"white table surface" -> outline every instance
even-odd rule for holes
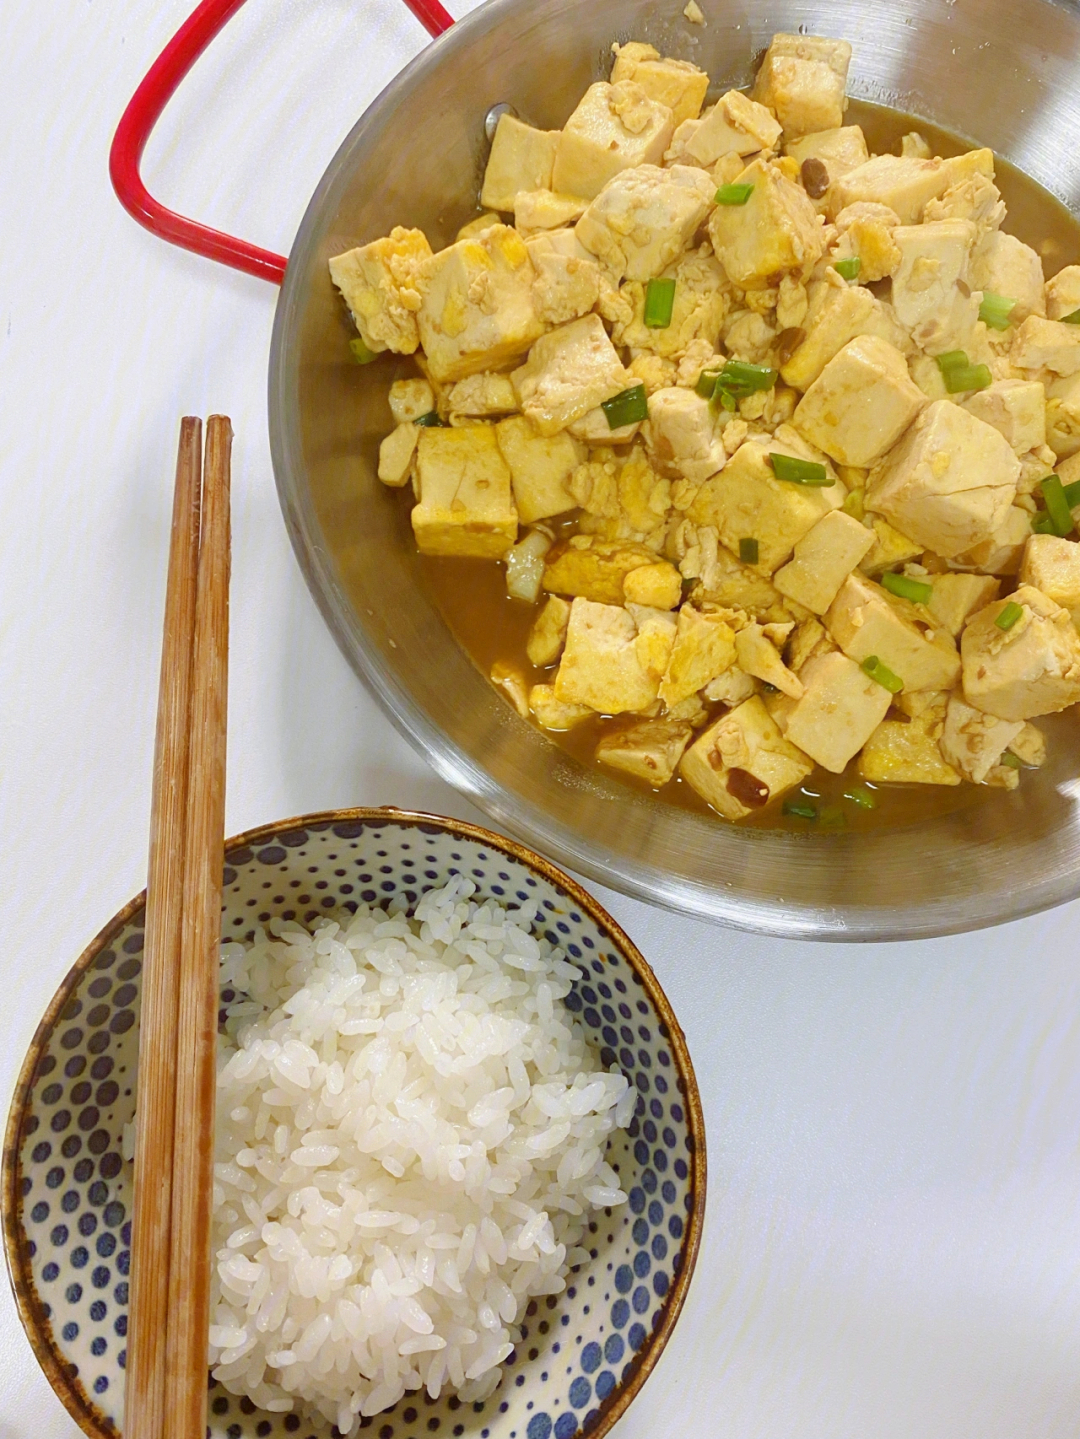
[[[265,387],[273,288],[163,245],[126,218],[109,189],[105,160],[113,128],[138,79],[190,8],[187,0],[5,0],[0,167],[0,808],[5,931],[0,1010],[0,1098],[4,1105],[44,1004],[89,937],[144,883],[154,705],[177,417],[223,410],[235,420],[235,526],[228,830],[333,805],[393,803],[480,819],[393,730],[335,649],[298,574],[279,514],[268,453]],[[687,1030],[708,1120],[710,1188],[705,1242],[685,1314],[656,1372],[616,1431],[619,1439],[690,1433],[713,1439],[1059,1439],[1080,1433],[1080,905],[966,939],[855,948],[760,939],[703,926],[602,890],[600,896],[652,962]],[[167,113],[150,146],[145,170],[157,194],[183,211],[285,253],[322,168],[367,102],[424,43],[423,31],[395,0],[253,0],[204,58]],[[0,1439],[59,1439],[77,1432],[38,1371],[5,1285],[0,1288]]]

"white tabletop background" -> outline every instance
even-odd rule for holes
[[[235,421],[235,544],[229,750],[228,831],[322,807],[390,803],[483,820],[396,733],[335,649],[295,566],[278,509],[268,451],[265,384],[275,290],[152,239],[119,209],[105,167],[111,132],[139,78],[187,13],[191,0],[4,0],[0,141],[0,800],[3,922],[0,1099],[3,1107],[46,1001],[87,940],[144,882],[157,666],[176,427],[180,414],[226,411]],[[1080,1431],[1080,904],[991,932],[937,942],[854,947],[773,941],[714,929],[603,891],[599,894],[653,964],[687,1030],[709,1126],[709,1199],[705,1241],[685,1313],[657,1370],[617,1430],[617,1439],[687,1434],[719,1439],[1073,1439]],[[251,0],[182,88],[150,145],[145,170],[156,193],[183,211],[286,254],[308,198],[339,142],[369,102],[426,38],[397,0]],[[70,1439],[78,1432],[38,1371],[5,1285],[0,1288],[0,1439]]]

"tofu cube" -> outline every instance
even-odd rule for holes
[[[705,483],[687,513],[693,524],[715,526],[721,541],[732,553],[738,553],[741,538],[758,539],[758,571],[769,576],[790,558],[795,545],[829,512],[840,507],[843,497],[836,493],[839,487],[809,487],[777,479],[768,460],[769,453],[798,453],[792,445],[773,441],[749,440],[737,450],[721,473]]]
[[[447,403],[451,415],[472,418],[479,418],[512,414],[518,407],[516,394],[509,376],[502,374],[480,373],[456,382],[449,391]]]
[[[1053,377],[1045,387],[1047,398],[1045,413],[1046,441],[1059,460],[1068,459],[1080,452],[1080,373],[1064,378]]]
[[[799,700],[804,692],[803,683],[785,665],[776,646],[763,627],[755,621],[736,632],[735,638],[736,656],[739,668],[744,672],[758,679],[792,700]]]
[[[654,563],[635,568],[626,575],[624,581],[624,594],[626,602],[663,610],[672,610],[678,606],[682,595],[682,582],[680,572],[669,561],[659,560]]]
[[[591,203],[575,227],[575,236],[585,249],[599,258],[613,277],[644,281],[659,275],[687,249],[713,205],[716,186],[704,170],[677,165],[665,170],[652,165],[643,165],[617,174]]]
[[[862,778],[873,783],[915,783],[954,786],[961,784],[961,774],[943,759],[940,742],[945,726],[946,702],[942,700],[909,721],[885,720],[869,738],[859,754],[858,772]]]
[[[664,786],[673,778],[676,768],[693,734],[690,723],[653,719],[613,733],[605,734],[596,748],[596,758],[600,763],[644,781],[655,788]]]
[[[378,478],[389,487],[402,487],[407,483],[411,475],[420,432],[420,428],[412,420],[399,424],[380,444],[378,468]]]
[[[847,102],[845,92],[852,49],[848,42],[829,38],[778,33],[773,36],[756,78],[752,93],[754,99],[774,111],[787,137],[792,138],[841,126]]]
[[[549,189],[542,189],[533,191],[521,191],[514,198],[514,225],[522,233],[553,231],[575,223],[587,208],[588,202],[582,198],[560,194]]]
[[[659,697],[669,710],[703,689],[732,666],[735,659],[735,634],[724,615],[700,611],[687,603],[679,609],[676,637],[667,668],[659,690]]]
[[[531,627],[527,642],[527,656],[531,664],[540,669],[555,663],[561,654],[564,646],[571,608],[570,602],[558,596],[549,595]]]
[[[543,435],[552,436],[629,387],[629,378],[598,314],[592,313],[561,327],[535,341],[525,365],[513,372],[512,378],[522,409]]]
[[[907,226],[918,225],[927,202],[938,197],[953,182],[944,162],[938,159],[925,160],[913,157],[885,154],[876,156],[842,176],[837,183],[837,203],[840,209],[858,202],[871,202],[884,205],[896,213],[901,224]]]
[[[871,476],[866,493],[866,506],[885,515],[900,531],[946,559],[954,558],[994,533],[1004,521],[1015,496],[1021,464],[999,431],[949,400],[931,402]]]
[[[893,275],[901,264],[901,251],[894,238],[894,232],[900,226],[897,217],[888,207],[867,202],[858,202],[845,208],[836,215],[835,222],[840,237],[833,253],[837,261],[856,257],[859,261],[859,284],[870,284]]]
[[[624,583],[626,576],[633,570],[656,562],[656,554],[641,544],[594,540],[585,536],[590,541],[586,546],[572,545],[545,567],[543,587],[549,593],[583,597],[604,605],[622,605],[626,599]]]
[[[711,353],[716,351],[726,308],[725,294],[726,276],[707,245],[698,250],[688,253],[665,273],[676,282],[671,324],[662,330],[644,325],[645,286],[636,282],[625,283],[618,294],[626,302],[631,313],[616,321],[613,334],[614,343],[668,358],[682,358],[691,345],[699,344]]]
[[[824,614],[833,602],[843,581],[859,564],[875,543],[874,533],[841,510],[834,510],[825,516],[794,545],[794,558],[774,574],[774,583],[780,592],[815,614]]]
[[[612,84],[630,80],[640,86],[651,100],[669,108],[672,112],[674,127],[698,117],[709,85],[709,75],[689,62],[664,57],[650,44],[632,41],[623,45],[613,44],[615,59],[610,79]]]
[[[1039,768],[1045,764],[1047,757],[1047,748],[1045,736],[1037,727],[1030,723],[1025,723],[1020,733],[1011,742],[1009,747],[1011,751],[1026,767]]]
[[[560,325],[584,315],[595,307],[601,290],[601,276],[598,264],[574,239],[572,232],[566,232],[565,236],[543,234],[527,239],[526,246],[536,274],[532,289],[533,303],[539,318],[547,324]]]
[[[911,380],[905,358],[897,349],[875,335],[863,335],[849,341],[827,365],[806,392],[794,412],[792,424],[808,440],[843,465],[869,468],[894,446],[928,402],[924,394]]]
[[[969,616],[996,599],[1000,589],[1000,582],[993,577],[971,574],[951,573],[932,576],[932,595],[926,607],[932,617],[937,621],[955,638],[959,635]]]
[[[421,275],[433,252],[423,232],[395,227],[388,236],[331,258],[329,264],[331,278],[342,294],[360,334],[369,350],[378,353],[388,350],[411,355],[421,342],[416,318],[421,302]]]
[[[1023,585],[1006,599],[993,602],[970,620],[961,637],[964,696],[968,704],[988,714],[1010,721],[1021,721],[1060,711],[1080,700],[1080,637],[1067,610],[1030,585]],[[1006,631],[999,628],[995,621],[1008,602],[1022,606],[1022,617]]]
[[[889,692],[867,676],[855,661],[836,651],[811,659],[803,667],[800,677],[805,692],[787,715],[785,730],[787,739],[830,772],[841,773],[883,721],[891,701]]]
[[[861,286],[835,286],[823,282],[811,285],[809,310],[803,325],[806,337],[781,367],[781,375],[785,383],[804,392],[820,375],[825,367],[851,339],[864,335],[876,335],[898,348],[910,343],[895,319],[869,290]]]
[[[580,196],[588,200],[595,198],[611,178],[623,170],[644,164],[660,165],[675,131],[672,109],[651,99],[643,87],[633,81],[620,81],[614,84],[600,82],[590,86],[563,128],[557,147],[551,186],[557,192]]]
[[[1045,312],[1050,320],[1058,321],[1080,309],[1080,265],[1072,265],[1064,268],[1046,283],[1044,290],[1046,306]]]
[[[434,391],[428,381],[421,378],[394,381],[390,387],[389,398],[390,409],[396,424],[411,423],[435,410],[436,406]]]
[[[973,257],[972,283],[976,289],[1014,299],[1016,303],[1009,316],[1011,322],[1017,325],[1032,315],[1045,317],[1047,313],[1042,259],[1036,251],[1013,235],[997,230],[991,230],[980,243]]]
[[[775,149],[782,133],[782,127],[767,108],[737,90],[730,90],[714,105],[689,137],[685,147],[687,154],[700,165],[710,167],[724,155],[748,156],[764,149]]]
[[[1020,369],[1049,370],[1063,377],[1071,376],[1080,372],[1080,325],[1051,320],[1032,315],[1023,321],[1016,333],[1010,356],[1013,365]]]
[[[524,123],[508,113],[503,113],[499,118],[485,172],[480,201],[486,209],[512,213],[518,193],[550,189],[556,150],[560,136],[559,132],[541,131]]]
[[[722,438],[717,432],[715,418],[709,402],[686,387],[670,387],[655,392],[650,399],[646,443],[651,460],[659,472],[672,478],[682,477],[698,485],[722,469],[727,458]]]
[[[555,681],[555,698],[565,703],[584,704],[603,715],[646,710],[657,699],[660,683],[666,669],[675,635],[676,621],[671,614],[635,607],[637,615],[626,609],[578,598],[573,601],[563,656]]]
[[[863,523],[873,536],[874,543],[867,555],[860,563],[859,568],[864,574],[875,577],[887,570],[915,559],[923,553],[923,546],[900,532],[879,516],[866,515]]]
[[[1004,521],[990,536],[957,557],[955,563],[975,569],[986,575],[1011,575],[1018,574],[1027,542],[1031,536],[1031,514],[1026,510],[1014,504],[1007,512]]]
[[[539,726],[543,729],[554,732],[566,732],[585,720],[593,717],[595,713],[589,706],[563,702],[556,697],[554,686],[549,684],[537,684],[530,689],[528,699],[530,711]]]
[[[417,316],[420,338],[433,378],[442,384],[484,371],[497,371],[524,353],[546,328],[536,311],[531,289],[536,275],[523,239],[510,227],[495,224],[474,238],[459,241],[434,255],[422,269],[423,298]]]
[[[1069,611],[1074,623],[1080,628],[1080,543],[1056,536],[1032,534],[1027,541],[1020,571],[1020,584],[1033,587],[1057,604]]]
[[[1046,444],[1046,392],[1042,382],[1014,379],[997,380],[985,389],[972,394],[963,403],[963,408],[990,425],[1002,435],[1018,457]]]
[[[564,432],[546,437],[525,416],[514,416],[495,425],[496,442],[511,472],[515,505],[522,523],[527,524],[576,508],[577,502],[568,486],[575,469],[586,460],[586,448]]]
[[[909,330],[916,345],[932,356],[969,347],[979,315],[980,297],[972,292],[969,282],[971,252],[976,236],[975,226],[968,220],[945,220],[915,225],[902,225],[894,229],[891,236],[902,257],[892,279],[892,303],[899,322]]]
[[[518,515],[511,494],[511,475],[497,444],[494,428],[483,423],[452,428],[422,428],[418,441],[417,462],[419,501],[412,511],[412,527],[421,554],[501,559],[517,539]]]
[[[734,284],[746,290],[762,290],[778,284],[784,272],[810,269],[824,251],[824,235],[819,218],[804,190],[790,180],[776,164],[759,159],[752,162],[738,177],[738,183],[753,185],[748,201],[742,205],[717,205],[709,219],[709,234],[716,253]]]
[[[682,778],[716,811],[732,821],[743,818],[801,783],[813,771],[813,761],[786,740],[759,696],[754,695],[720,718],[686,751],[678,768]]]
[[[929,617],[907,601],[894,596],[861,574],[855,573],[846,579],[825,617],[826,628],[846,655],[860,664],[874,656],[903,681],[906,691],[950,689],[960,675],[961,662],[953,640],[944,629],[933,629]]]
[[[985,783],[1004,753],[1024,729],[1022,722],[1010,722],[985,713],[966,704],[959,694],[953,694],[949,698],[940,746],[943,759],[973,783]]]
[[[472,238],[494,225],[502,223],[501,217],[493,211],[483,211],[477,215],[470,221],[459,228],[455,236],[456,241]]]
[[[818,160],[825,167],[827,187],[819,197],[811,197],[818,212],[832,218],[837,214],[837,183],[843,176],[867,161],[869,154],[862,128],[856,125],[835,127],[805,135],[786,144],[785,152],[801,169],[806,160]]]

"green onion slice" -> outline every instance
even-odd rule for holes
[[[992,375],[987,365],[982,364],[953,367],[943,373],[947,392],[951,394],[985,389],[992,384]]]
[[[929,604],[933,593],[933,587],[930,583],[897,573],[887,572],[881,578],[882,586],[891,593],[914,603]]]
[[[700,375],[695,387],[695,392],[702,398],[709,400],[713,399],[720,372],[716,371],[703,370]]]
[[[818,816],[817,807],[807,801],[796,799],[784,800],[782,808],[783,814],[810,820],[816,820]]]
[[[1068,485],[1063,485],[1063,492],[1067,502],[1072,509],[1080,504],[1080,479]]]
[[[361,336],[349,341],[349,348],[354,362],[361,365],[369,364],[378,358],[378,353],[371,350]]]
[[[658,278],[649,280],[646,289],[644,308],[644,323],[647,328],[661,329],[668,328],[672,320],[676,283],[674,278]]]
[[[733,183],[720,186],[715,195],[715,201],[716,205],[735,206],[744,206],[747,202],[754,189],[754,185],[750,183]]]
[[[822,828],[828,830],[841,830],[846,828],[846,817],[843,810],[840,806],[823,806],[819,812],[819,822]]]
[[[440,417],[436,410],[432,410],[414,420],[415,425],[422,427],[444,427],[445,423]]]
[[[868,677],[885,688],[891,693],[899,693],[903,688],[903,681],[886,666],[882,662],[877,656],[870,656],[862,662],[861,667]]]
[[[728,360],[720,374],[718,384],[735,393],[750,393],[774,387],[777,377],[777,371],[769,367],[735,360]]]
[[[770,453],[768,458],[777,479],[812,487],[832,487],[836,481],[829,477],[823,464],[809,461],[777,453]]]
[[[1031,518],[1031,528],[1033,533],[1055,535],[1056,531],[1053,521],[1048,513],[1044,511],[1040,511]]]
[[[742,563],[749,565],[757,565],[759,561],[759,541],[755,538],[741,538],[739,542],[739,557]]]
[[[1003,631],[1010,631],[1023,615],[1023,606],[1014,601],[1009,601],[998,614],[995,620],[996,626]]]
[[[1074,527],[1070,506],[1064,491],[1064,487],[1058,475],[1052,474],[1040,481],[1040,486],[1046,506],[1047,512],[1054,527],[1054,533],[1061,537],[1069,535]]]
[[[985,290],[980,308],[979,317],[987,326],[996,330],[1003,331],[1009,327],[1011,314],[1018,300]]]
[[[970,362],[967,353],[961,350],[946,352],[936,357],[938,366],[944,376],[950,369],[963,368],[969,366]]]
[[[999,763],[1007,767],[1018,770],[1022,768],[1022,763],[1020,759],[1010,751],[1006,751],[1001,755]]]
[[[644,384],[640,383],[603,402],[601,407],[606,415],[610,429],[615,430],[627,425],[643,421],[648,417],[647,399]]]
[[[857,278],[861,270],[861,257],[856,256],[842,259],[834,263],[833,267],[841,277],[848,281],[853,281]]]
[[[860,808],[873,811],[877,806],[877,800],[873,792],[863,786],[857,786],[850,790],[845,790],[843,797]]]
[[[1071,324],[1080,324],[1080,309],[1078,309],[1063,317],[1062,316],[1061,322]]]
[[[722,390],[718,388],[716,391],[716,397],[723,408],[730,413],[735,413],[737,406],[736,396],[726,389]]]

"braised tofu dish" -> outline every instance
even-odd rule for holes
[[[408,504],[415,548],[469,585],[480,566],[514,614],[514,643],[483,664],[505,701],[563,745],[582,735],[596,764],[669,797],[681,785],[723,819],[828,818],[815,799],[834,775],[851,804],[872,809],[892,786],[925,794],[970,785],[1015,790],[1048,752],[1037,720],[1080,703],[1080,265],[1043,254],[1011,233],[994,153],[982,148],[943,155],[914,127],[881,154],[847,109],[850,45],[841,39],[774,34],[752,87],[710,99],[707,73],[641,42],[614,45],[610,79],[590,85],[561,130],[540,130],[508,111],[497,120],[476,213],[451,245],[433,252],[423,231],[403,228],[332,258],[329,271],[355,323],[352,356],[365,366],[389,352],[412,359],[391,386],[377,475]]]

